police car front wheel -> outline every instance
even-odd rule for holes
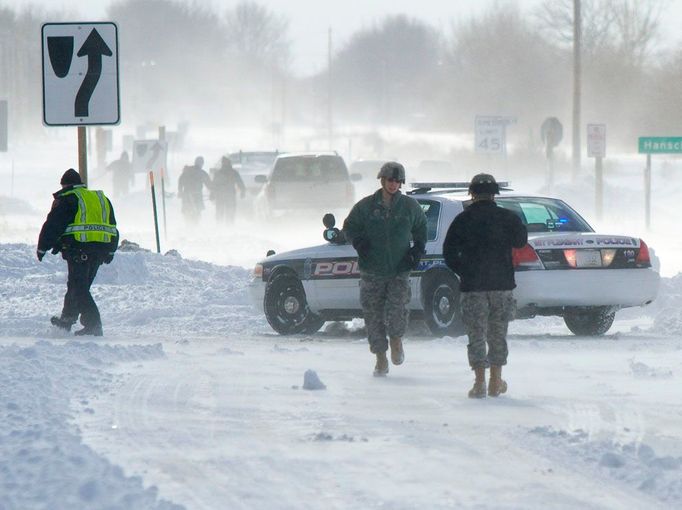
[[[291,334],[304,333],[311,334],[319,330],[324,323],[322,319],[311,311],[308,306],[305,291],[299,279],[289,273],[282,273],[275,276],[268,282],[265,293],[264,302],[265,315],[268,322],[274,330],[281,334]]]

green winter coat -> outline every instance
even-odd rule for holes
[[[427,227],[425,214],[417,201],[403,194],[399,191],[393,196],[391,207],[387,209],[382,202],[382,189],[362,199],[354,205],[344,223],[343,230],[345,237],[352,244],[357,238],[363,238],[370,242],[369,252],[366,257],[359,257],[359,267],[361,271],[378,276],[392,277],[402,272],[410,271],[410,263],[405,258],[411,241],[425,246],[427,234]]]

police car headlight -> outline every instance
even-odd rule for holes
[[[263,273],[263,265],[261,264],[256,264],[254,268],[253,273],[252,275],[254,279],[262,279]]]

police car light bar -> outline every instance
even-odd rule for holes
[[[469,189],[470,182],[413,182],[409,184],[414,190],[425,191],[429,191],[433,189],[465,190]],[[500,189],[507,189],[511,185],[509,181],[497,182]]]

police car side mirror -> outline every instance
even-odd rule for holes
[[[323,236],[326,241],[335,244],[345,244],[345,237],[343,233],[337,228],[328,228],[323,231]]]

